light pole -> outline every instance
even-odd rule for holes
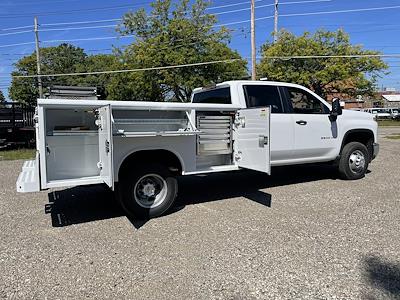
[[[251,76],[252,80],[256,80],[256,53],[255,34],[255,0],[251,0],[251,56],[252,68],[252,72]]]

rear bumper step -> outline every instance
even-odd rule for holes
[[[16,185],[17,192],[25,193],[26,192],[35,192],[40,191],[40,182],[39,169],[38,162],[39,160],[37,155],[35,160],[33,160],[25,161],[23,165],[22,170],[19,175],[17,180]]]

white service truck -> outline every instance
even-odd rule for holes
[[[377,141],[377,125],[371,114],[341,109],[338,98],[331,105],[307,88],[295,84],[263,81],[229,81],[213,86],[194,90],[191,103],[143,102],[84,100],[38,99],[36,122],[37,153],[36,159],[25,162],[16,184],[18,192],[34,192],[51,188],[97,184],[105,184],[117,192],[120,201],[127,214],[143,218],[154,217],[163,214],[174,202],[178,189],[176,177],[180,175],[188,175],[237,170],[243,168],[271,174],[271,166],[326,162],[335,163],[343,179],[358,179],[364,176],[370,162],[377,155],[379,148]]]

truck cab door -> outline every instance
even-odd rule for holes
[[[288,101],[292,107],[293,113],[292,113],[294,129],[294,141],[293,158],[304,162],[311,161],[315,161],[328,160],[336,157],[338,130],[337,121],[331,121],[329,117],[330,113],[329,108],[322,102],[308,91],[295,87],[285,87]]]
[[[110,105],[109,105],[98,108],[97,111],[98,117],[96,123],[98,127],[99,147],[99,158],[98,167],[100,170],[100,176],[104,183],[106,183],[109,187],[113,188],[114,183],[113,172],[113,139],[112,126],[111,109]]]
[[[261,108],[255,108],[238,110],[235,116],[233,135],[234,144],[233,145],[234,151],[233,158],[236,165],[240,167],[267,173],[267,174],[271,174],[270,163],[270,107],[265,107]]]

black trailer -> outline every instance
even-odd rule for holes
[[[19,146],[32,147],[35,142],[35,133],[34,120],[35,108],[31,106],[26,105],[22,103],[15,102],[11,102],[3,105],[0,109],[0,148],[6,148]]]

